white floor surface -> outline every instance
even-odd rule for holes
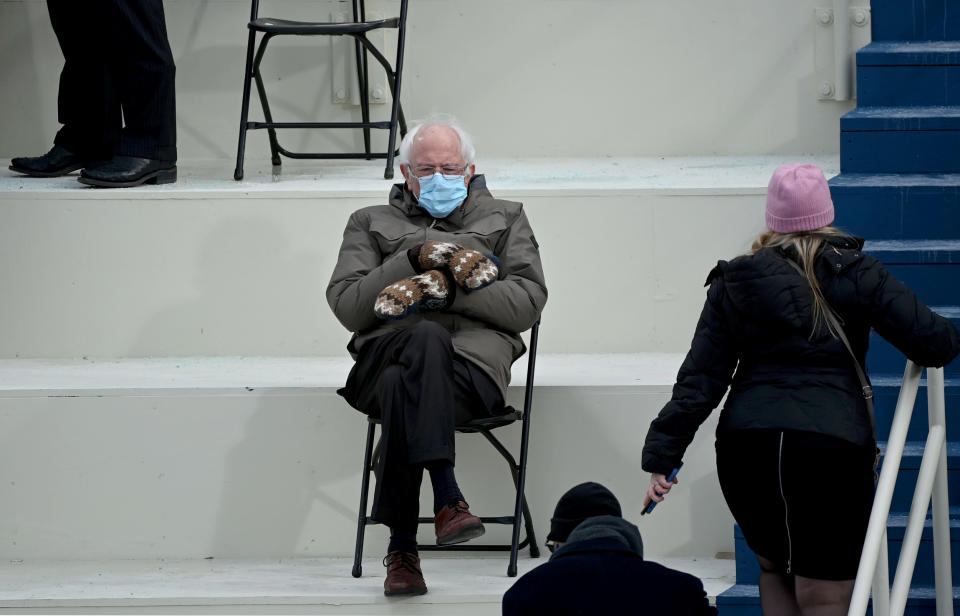
[[[104,611],[193,613],[208,612],[362,614],[410,614],[414,613],[499,614],[501,596],[516,580],[505,575],[507,557],[455,558],[426,555],[421,565],[430,591],[422,597],[387,598],[382,595],[383,568],[379,560],[369,559],[363,562],[364,576],[356,579],[351,576],[352,559],[338,558],[271,560],[110,561],[6,562],[0,565],[0,611],[17,612],[67,611],[75,613]],[[660,563],[701,577],[710,600],[734,583],[734,561],[727,558],[663,559]],[[547,559],[531,559],[522,552],[518,563],[520,576]]]

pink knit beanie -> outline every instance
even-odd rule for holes
[[[776,169],[768,185],[766,208],[766,224],[770,230],[781,233],[809,231],[828,225],[834,220],[834,207],[827,182],[821,169],[815,165],[806,163],[796,163],[781,166]]]

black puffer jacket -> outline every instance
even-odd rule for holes
[[[823,330],[811,338],[813,294],[806,280],[787,261],[787,252],[767,247],[752,255],[721,262],[709,273],[707,298],[689,351],[680,370],[671,399],[650,426],[642,454],[642,467],[648,472],[666,474],[680,462],[698,427],[731,388],[720,418],[717,434],[732,430],[763,428],[806,430],[838,437],[854,443],[868,445],[874,440],[871,423],[850,356],[842,342]],[[824,247],[816,261],[815,270],[825,297],[839,319],[862,366],[866,354],[871,326],[913,361],[924,366],[944,366],[960,353],[960,334],[951,322],[927,309],[905,285],[891,275],[879,261],[861,252],[862,241],[841,238]]]

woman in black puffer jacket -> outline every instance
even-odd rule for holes
[[[862,242],[833,228],[833,205],[823,173],[816,165],[797,164],[777,168],[767,190],[767,231],[756,240],[751,254],[718,264],[709,274],[707,299],[690,349],[681,368],[670,400],[652,423],[643,448],[642,467],[653,475],[646,499],[660,502],[671,487],[665,476],[679,464],[698,427],[730,389],[717,429],[717,468],[724,497],[761,565],[760,594],[764,614],[846,614],[873,499],[876,442],[873,426],[850,353],[831,326],[828,310],[839,320],[860,366],[864,362],[871,327],[915,362],[924,366],[944,366],[960,353],[960,332],[947,320],[932,312],[874,258],[861,252]]]

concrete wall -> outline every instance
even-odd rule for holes
[[[818,79],[814,75],[815,6],[831,4],[820,0],[755,0],[664,2],[649,0],[416,0],[410,3],[408,41],[402,100],[411,119],[436,110],[456,113],[476,135],[481,156],[560,156],[833,153],[839,150],[838,119],[852,104],[817,100]],[[177,88],[180,158],[227,159],[235,156],[249,3],[244,0],[167,0],[165,4],[170,41],[178,67]],[[58,74],[63,61],[41,0],[4,0],[0,2],[0,158],[45,152],[56,130]],[[360,119],[357,106],[333,103],[332,75],[347,65],[333,67],[331,41],[285,40],[273,41],[263,66],[278,120]],[[348,6],[341,1],[266,0],[262,14],[319,20]],[[287,147],[307,149],[357,147],[356,135],[342,132],[321,137],[291,133]],[[248,144],[251,158],[265,156],[265,136],[254,134]],[[371,11],[389,16],[398,4],[392,0],[371,1]]]

